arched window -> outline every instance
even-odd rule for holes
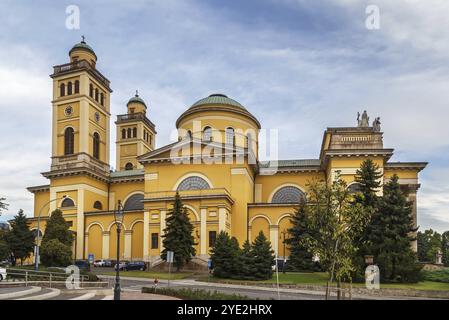
[[[72,82],[69,81],[67,85],[67,95],[72,95],[73,91],[72,93]]]
[[[125,168],[125,170],[133,170],[134,167],[132,163],[126,163]]]
[[[352,183],[347,187],[348,192],[351,193],[356,193],[361,192],[362,188],[362,185],[360,183],[356,182]]]
[[[104,95],[102,92],[100,95],[100,103],[103,107],[104,105]]]
[[[95,201],[93,207],[94,209],[101,210],[103,209],[102,204],[100,201]]]
[[[95,90],[95,99],[98,103],[99,97],[99,92],[97,88]]]
[[[79,80],[76,80],[74,83],[74,90],[75,94],[78,94],[79,92],[79,88],[80,84]]]
[[[69,155],[74,153],[74,132],[73,128],[69,127],[65,129],[64,136],[64,153],[65,155]]]
[[[247,133],[247,143],[246,147],[249,149],[252,148],[252,137],[251,133]]]
[[[130,138],[131,138],[131,134],[132,134],[131,128],[128,128],[127,131],[127,137]]]
[[[90,84],[89,87],[89,95],[92,99],[94,96],[94,89],[92,84]]]
[[[63,82],[60,86],[60,94],[61,98],[63,96],[65,96],[65,85]]]
[[[212,141],[212,131],[211,127],[205,127],[203,131],[203,140],[207,142]]]
[[[190,130],[188,130],[185,137],[189,139],[192,139],[192,131]]]
[[[99,159],[100,157],[100,137],[98,133],[96,131],[93,135],[93,154],[94,158]]]
[[[181,191],[184,190],[195,190],[210,189],[210,187],[207,181],[200,177],[196,176],[192,176],[185,179],[179,184],[177,190]]]
[[[70,207],[74,207],[75,205],[73,200],[69,198],[66,198],[62,201],[61,206],[63,208]]]
[[[142,194],[137,194],[133,195],[126,201],[124,206],[124,210],[143,210],[144,206],[143,203],[144,195]]]
[[[133,137],[136,138],[137,136],[137,128],[134,127],[133,130]]]
[[[126,129],[122,129],[122,139],[126,139]]]
[[[234,145],[234,129],[232,128],[226,128],[226,145],[230,145],[230,146]]]
[[[279,189],[274,195],[272,199],[272,203],[300,203],[304,198],[304,194],[299,188],[292,186],[287,186]]]

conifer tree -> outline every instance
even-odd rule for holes
[[[313,254],[308,251],[307,245],[305,241],[309,235],[308,233],[309,231],[305,209],[306,203],[302,202],[296,210],[291,220],[292,227],[288,229],[290,237],[285,240],[288,245],[290,250],[290,255],[288,263],[288,270],[295,271],[313,271],[315,268],[315,264],[312,259],[313,259]]]
[[[240,270],[240,278],[246,280],[253,280],[255,279],[254,275],[256,270],[255,268],[254,261],[254,256],[253,249],[250,242],[246,240],[243,245],[241,252],[241,257],[242,267]]]
[[[417,263],[417,256],[412,250],[411,243],[414,239],[411,235],[412,232],[416,231],[413,227],[411,214],[412,210],[411,203],[407,201],[406,196],[400,188],[398,181],[398,176],[394,175],[389,182],[384,185],[384,191],[382,199],[379,203],[379,208],[373,216],[371,224],[371,232],[372,246],[375,257],[375,261],[379,266],[381,278],[387,281],[416,282],[419,278],[420,267]]]
[[[72,246],[74,239],[69,225],[65,219],[61,210],[55,209],[51,214],[47,222],[44,235],[42,241],[40,251],[40,257],[43,264],[47,267],[65,267],[71,263],[72,257]]]
[[[271,244],[265,236],[262,230],[255,239],[252,245],[252,254],[254,258],[254,266],[255,270],[254,277],[259,280],[272,278],[273,270],[272,268],[275,263],[274,251],[271,248]]]
[[[20,259],[22,265],[25,259],[29,257],[33,251],[35,245],[33,232],[29,228],[29,223],[27,218],[23,212],[23,210],[19,210],[18,214],[14,217],[10,224],[12,229],[6,233],[6,241],[9,249],[12,255],[12,259],[13,265],[16,265],[16,260]]]
[[[357,252],[354,257],[355,274],[355,278],[360,278],[364,277],[364,271],[365,267],[364,256],[372,253],[371,243],[372,241],[371,237],[372,232],[371,227],[371,219],[378,207],[379,199],[377,192],[381,186],[381,182],[382,174],[378,165],[371,159],[366,159],[361,165],[360,169],[357,170],[355,178],[355,182],[358,183],[359,188],[358,192],[354,194],[354,203],[361,204],[369,215],[369,220],[368,224],[358,239],[355,239],[355,243],[357,248]]]
[[[166,221],[166,228],[164,229],[163,242],[164,248],[161,254],[161,258],[166,261],[168,251],[174,251],[174,263],[178,271],[195,256],[196,252],[194,247],[195,243],[193,233],[194,228],[189,219],[187,211],[183,204],[178,191],[175,196],[173,207],[168,213]]]
[[[74,238],[73,237],[73,233],[69,230],[70,226],[65,219],[61,210],[55,209],[51,214],[47,222],[44,235],[42,239],[42,244],[50,240],[55,239],[62,243],[64,245],[71,247],[73,243]]]
[[[442,261],[445,267],[449,267],[449,231],[447,231],[442,234]]]
[[[211,259],[214,267],[213,272],[213,276],[221,278],[227,278],[236,277],[235,271],[237,270],[236,266],[238,258],[240,254],[238,244],[238,242],[236,246],[236,241],[231,239],[227,232],[221,231],[218,235],[215,242],[214,246],[211,251]]]

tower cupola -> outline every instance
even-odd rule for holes
[[[70,60],[72,62],[80,61],[81,60],[85,60],[92,64],[94,67],[97,61],[97,57],[93,49],[86,43],[85,38],[86,37],[82,36],[82,41],[79,43],[75,44],[69,52]]]

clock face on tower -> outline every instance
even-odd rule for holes
[[[95,116],[95,121],[99,122],[100,118],[100,114],[97,112],[95,112],[94,118]]]
[[[71,106],[67,106],[65,109],[65,115],[67,116],[71,116],[73,113],[73,108]]]

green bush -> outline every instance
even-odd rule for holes
[[[144,287],[142,289],[142,293],[150,293],[163,295],[175,297],[185,300],[253,300],[248,297],[236,294],[229,294],[223,293],[216,291],[210,291],[202,289],[194,289],[180,288],[182,289],[164,288]]]
[[[423,280],[432,281],[438,282],[449,283],[449,268],[444,268],[444,269],[432,271],[424,270],[422,270],[422,276]]]
[[[40,250],[40,256],[44,265],[48,267],[65,267],[71,264],[72,260],[72,251],[70,247],[62,243],[56,239],[52,239],[42,243]]]

